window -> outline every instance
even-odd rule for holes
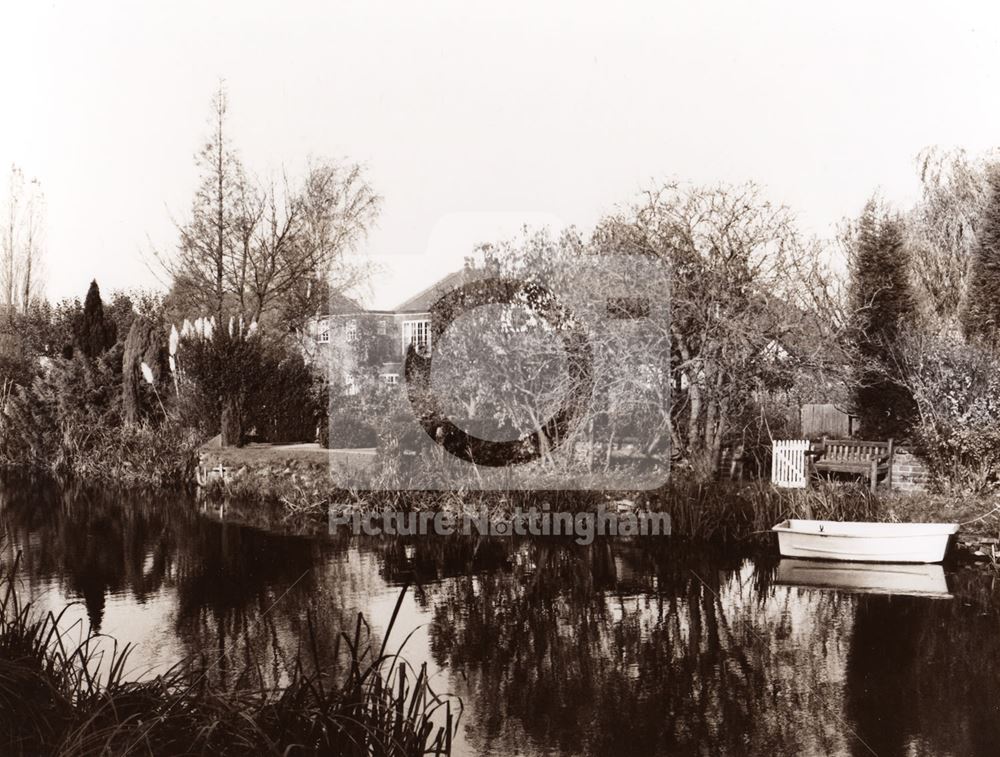
[[[317,341],[320,343],[329,343],[330,339],[329,323],[325,320],[321,320],[318,324],[317,329],[318,334]]]
[[[348,342],[352,342],[356,341],[358,333],[358,329],[356,321],[352,320],[347,322],[345,329],[346,338]]]
[[[387,374],[382,374],[382,377],[386,384],[393,385],[398,384],[399,378],[399,374],[393,373]]]
[[[377,323],[377,334],[383,336],[387,335],[387,323],[383,320],[379,320]]]
[[[413,344],[418,352],[425,353],[429,351],[431,346],[430,324],[430,320],[403,321],[403,337],[402,344],[404,355],[410,345]]]

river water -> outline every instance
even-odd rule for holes
[[[689,548],[668,539],[607,540],[585,547],[557,540],[461,539],[352,540],[290,535],[237,524],[183,496],[171,498],[72,490],[49,484],[6,483],[0,490],[3,565],[21,551],[21,590],[41,610],[67,610],[62,623],[74,635],[91,626],[123,643],[135,644],[129,667],[135,677],[154,675],[181,661],[215,659],[210,673],[219,685],[235,686],[240,669],[253,662],[278,686],[305,640],[308,615],[319,659],[330,651],[339,630],[354,628],[358,612],[382,635],[403,586],[408,586],[388,647],[395,649],[411,631],[401,654],[412,664],[427,663],[434,690],[459,696],[463,705],[456,755],[786,755],[996,755],[1000,750],[1000,589],[987,572],[966,569],[844,574],[766,557],[751,559]]]

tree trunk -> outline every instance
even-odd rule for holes
[[[236,398],[224,398],[221,416],[221,443],[223,447],[242,446],[243,442],[242,415],[240,404]]]
[[[225,195],[224,191],[225,169],[225,144],[224,139],[225,95],[220,86],[217,105],[217,145],[217,177],[217,215],[216,283],[216,294],[217,300],[216,307],[218,319],[221,326],[224,306],[224,268],[225,246]]]

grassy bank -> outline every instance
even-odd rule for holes
[[[72,646],[60,629],[60,615],[42,614],[19,598],[15,563],[0,581],[0,753],[11,755],[185,754],[190,755],[381,755],[399,757],[448,754],[457,723],[456,701],[436,696],[429,688],[425,670],[411,671],[400,658],[387,652],[385,640],[377,649],[360,614],[355,627],[338,638],[338,668],[309,674],[304,656],[292,662],[288,685],[277,692],[253,683],[260,677],[247,669],[234,689],[220,690],[208,685],[203,666],[180,666],[150,681],[129,681],[125,675],[129,647],[119,648],[106,660],[96,653],[97,637],[92,635]]]
[[[771,526],[785,518],[903,522],[963,522],[962,535],[987,539],[999,536],[1000,516],[994,497],[958,498],[928,493],[870,492],[863,485],[825,481],[803,490],[776,489],[767,482],[697,482],[681,479],[655,491],[478,491],[474,490],[397,492],[336,488],[327,470],[291,466],[283,470],[232,476],[227,482],[215,481],[203,491],[209,501],[227,504],[233,514],[261,525],[279,522],[298,531],[325,529],[329,512],[446,511],[455,514],[489,512],[499,517],[517,508],[542,507],[569,512],[596,511],[600,506],[613,508],[625,500],[640,508],[669,513],[674,536],[721,543],[766,541]]]
[[[54,441],[51,434],[40,433],[28,443],[13,443],[9,437],[0,441],[0,468],[14,472],[45,475],[84,482],[137,487],[172,487],[189,486],[193,483],[197,449],[204,439],[196,430],[171,422],[156,426],[146,423],[116,426],[96,422],[67,431]],[[0,435],[7,433],[0,421]]]
[[[381,466],[374,452],[368,450],[364,463],[351,460],[349,466],[310,445],[202,451],[205,466],[223,465],[228,470],[225,481],[215,479],[203,491],[209,501],[225,504],[244,521],[266,526],[278,523],[297,531],[324,530],[329,512],[444,511],[457,515],[482,513],[483,509],[498,517],[517,509],[548,505],[550,509],[567,512],[595,511],[600,507],[615,507],[624,500],[645,509],[669,513],[674,536],[712,542],[764,542],[772,525],[786,518],[903,522],[961,522],[963,537],[988,539],[1000,537],[1000,514],[995,497],[987,495],[960,497],[924,492],[899,492],[882,489],[873,495],[865,485],[831,481],[815,482],[807,489],[776,489],[767,481],[734,482],[724,481],[703,482],[677,477],[668,486],[652,491],[601,492],[598,477],[589,491],[579,479],[580,489],[485,491],[458,488],[450,491],[394,491],[391,466]],[[353,478],[360,480],[357,488],[346,488],[340,483]],[[365,466],[363,481],[356,471]]]

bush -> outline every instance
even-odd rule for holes
[[[11,392],[14,386],[22,386],[30,383],[37,372],[37,365],[33,355],[26,350],[23,341],[15,334],[3,331],[0,335],[0,387],[4,392],[4,397],[0,397],[0,401]]]
[[[182,338],[177,359],[182,378],[180,396],[177,403],[179,417],[186,423],[196,426],[207,436],[214,436],[223,426],[223,410],[227,409],[233,428],[230,443],[238,445],[249,439],[278,443],[316,440],[318,428],[326,423],[326,392],[322,381],[317,380],[299,352],[280,340],[265,340],[258,332],[230,333],[224,328],[216,328],[209,338],[195,334]]]
[[[166,339],[160,324],[150,319],[136,316],[133,320],[123,346],[122,384],[123,390],[123,414],[126,422],[135,423],[144,418],[164,417],[157,391],[166,391],[169,374]],[[150,386],[142,370],[143,364],[148,368],[155,386]]]
[[[89,478],[139,484],[161,484],[191,481],[196,448],[204,438],[196,431],[173,417],[157,424],[149,420],[134,424],[123,423],[122,414],[121,348],[119,344],[94,361],[79,352],[70,359],[56,358],[29,384],[15,389],[0,420],[0,463],[81,475]]]
[[[964,343],[948,336],[926,337],[911,336],[906,346],[904,366],[907,382],[917,404],[919,418],[911,433],[919,454],[925,458],[938,488],[966,492],[980,492],[994,487],[1000,479],[1000,356],[990,349]]]
[[[327,386],[324,396],[329,415],[329,423],[324,423],[326,435],[324,447],[333,448],[346,448],[377,447],[393,436],[393,419],[404,403],[408,403],[403,386],[389,386],[375,374],[362,374],[355,377],[355,393],[348,394],[343,386],[335,384]]]
[[[316,379],[300,353],[287,350],[283,347],[274,347],[263,356],[266,367],[266,379],[257,388],[256,394],[251,398],[247,420],[248,427],[254,429],[256,438],[262,441],[279,443],[315,441],[319,428],[326,425],[326,399],[325,382]]]
[[[69,359],[57,358],[28,385],[18,387],[10,398],[2,418],[2,438],[0,442],[0,456],[7,463],[64,471],[73,468],[77,458],[96,442],[101,430],[120,425],[120,373],[115,370],[121,359],[120,349],[112,349],[96,361],[79,354]]]

